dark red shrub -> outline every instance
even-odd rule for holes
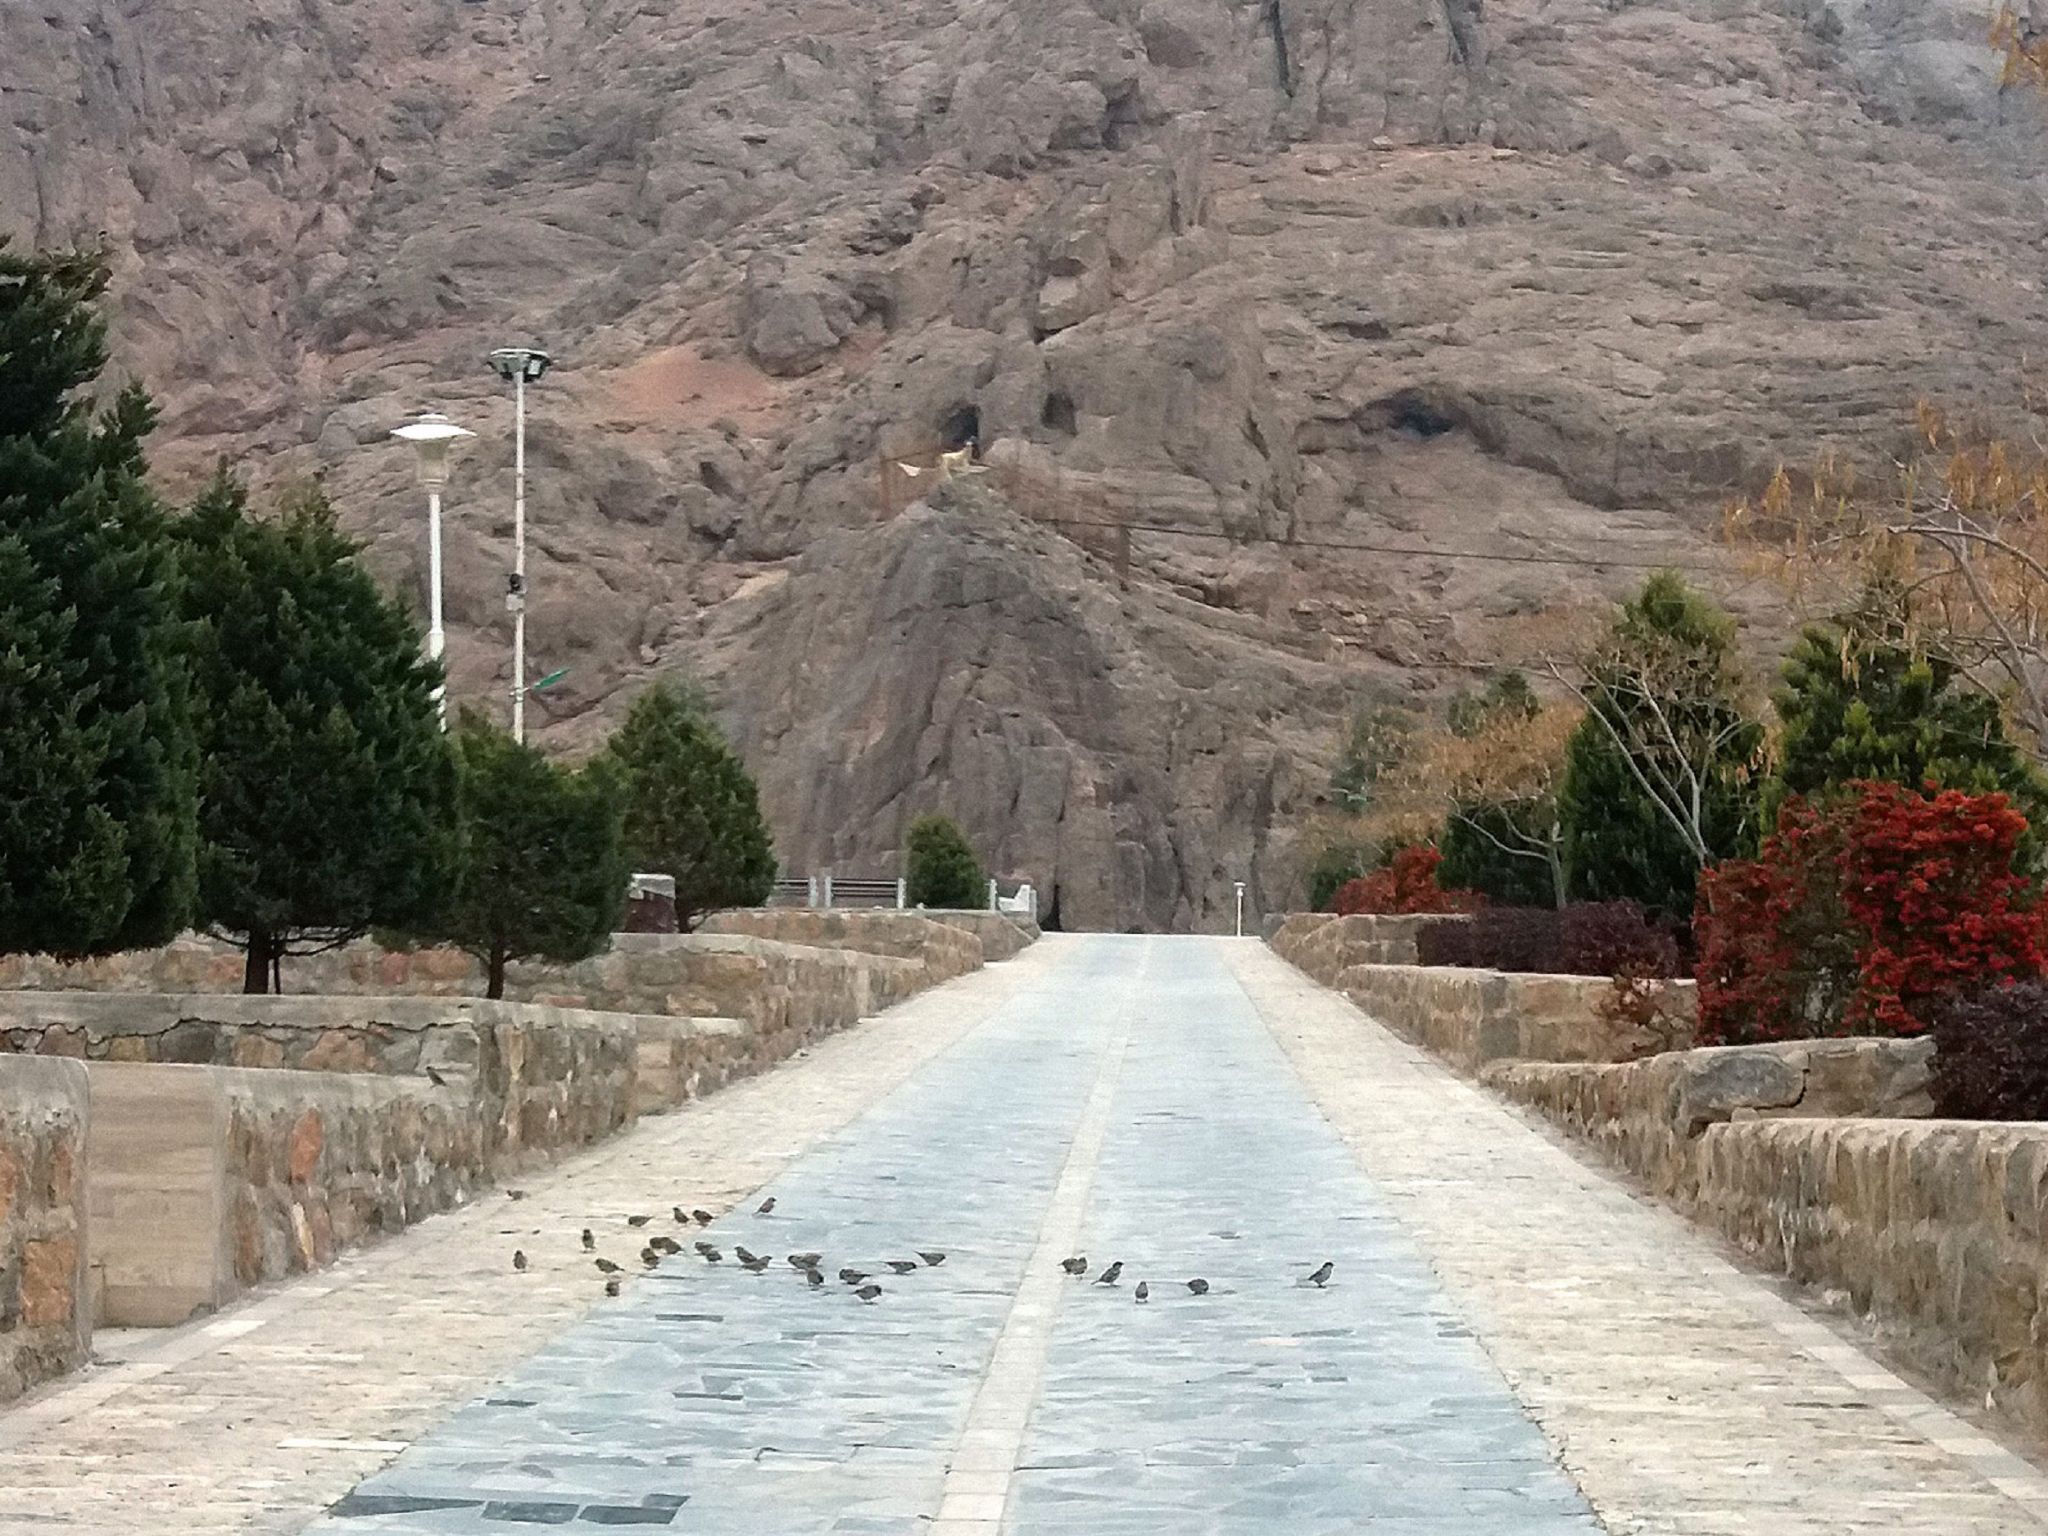
[[[1513,972],[1612,976],[1626,972],[1643,977],[1668,978],[1683,974],[1678,944],[1672,935],[1654,927],[1634,902],[1571,904],[1560,910],[1528,907],[1483,907],[1465,921],[1425,927],[1417,936],[1418,961],[1425,965],[1465,966]]]
[[[1683,975],[1679,943],[1669,931],[1653,925],[1639,904],[1626,900],[1567,904],[1558,914],[1561,958],[1567,974],[1614,976],[1625,974],[1643,978],[1669,978]]]
[[[1973,990],[1939,999],[1928,1010],[1929,1029],[1937,1044],[1931,1087],[1937,1115],[1949,1118],[2033,1121],[2048,1119],[2048,983],[2029,981],[2008,986]]]
[[[1700,1044],[1742,1044],[1843,1034],[1843,1015],[1857,984],[1857,944],[1853,924],[1841,901],[1839,860],[1845,832],[1841,817],[1825,817],[1803,799],[1792,798],[1781,809],[1776,832],[1765,839],[1759,859],[1725,861],[1704,871],[1698,891],[1695,930]]]
[[[1467,911],[1478,905],[1481,899],[1475,892],[1442,890],[1436,878],[1442,855],[1428,845],[1414,845],[1397,850],[1386,866],[1344,884],[1336,893],[1332,909],[1341,915],[1445,913]]]

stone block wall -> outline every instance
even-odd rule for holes
[[[1596,1147],[1665,1196],[1689,1203],[1700,1189],[1702,1136],[1714,1125],[1774,1117],[1860,1117],[1923,1118],[1933,1113],[1928,1088],[1933,1049],[1928,1040],[1837,1039],[1668,1052],[1626,1064],[1493,1063],[1482,1070],[1480,1080],[1509,1099],[1529,1106]]]
[[[0,1059],[0,1402],[77,1365],[84,1359],[90,1340],[90,1305],[86,1285],[86,1215],[82,1180],[90,1109],[85,1069],[76,1062]]]
[[[87,1160],[96,1320],[101,1326],[171,1326],[224,1304],[248,1287],[321,1267],[345,1249],[462,1203],[491,1180],[491,1130],[462,1093],[424,1078],[101,1061],[88,1066],[94,1127]]]
[[[27,992],[0,994],[0,1044],[10,1051],[95,1061],[292,1069],[301,1073],[436,1077],[468,1106],[484,1130],[486,1159],[495,1168],[597,1141],[643,1112],[668,1108],[786,1055],[751,1025],[729,1019],[621,1014],[469,999]]]
[[[1333,984],[1374,1019],[1467,1072],[1499,1059],[1608,1062],[1632,1059],[1657,1045],[1630,1025],[1602,1017],[1601,1007],[1613,984],[1604,978],[1509,973],[1463,968],[1361,963],[1338,971]],[[1682,1023],[1692,1017],[1695,985],[1688,980],[1666,983],[1667,1005]]]
[[[700,934],[742,935],[814,947],[853,950],[923,962],[933,983],[978,970],[985,958],[981,935],[964,925],[911,911],[859,909],[758,908],[716,912],[695,931]]]
[[[1270,925],[1266,941],[1283,958],[1327,986],[1337,986],[1342,972],[1360,965],[1414,966],[1418,958],[1416,934],[1425,927],[1467,921],[1462,915],[1445,914],[1336,916],[1328,913],[1291,914]]]
[[[1759,1258],[1799,1281],[1840,1294],[1879,1325],[1891,1349],[1973,1403],[1989,1402],[2038,1438],[2048,1429],[2048,1125],[1951,1121],[1772,1119],[1714,1125],[1702,1138],[1700,1188],[1692,1209]]]

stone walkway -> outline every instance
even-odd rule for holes
[[[321,1536],[417,1536],[634,1526],[713,1533],[1050,1533],[1527,1536],[2038,1532],[2048,1499],[2043,1479],[1724,1259],[1714,1243],[1621,1187],[1248,941],[1052,937],[1016,960],[931,993],[793,1062],[530,1182],[526,1201],[494,1197],[0,1413],[0,1530],[318,1531]],[[719,1265],[687,1253],[645,1273],[635,1256],[645,1234],[718,1243]],[[575,1234],[588,1221],[628,1275],[610,1301]],[[830,1274],[845,1263],[873,1273],[883,1292],[868,1304]],[[706,1233],[677,1231],[671,1204],[727,1210]],[[828,1282],[812,1288],[783,1256],[823,1252]],[[775,1257],[760,1275],[733,1262],[740,1245]],[[1087,1253],[1091,1278],[1069,1279],[1059,1261]]]

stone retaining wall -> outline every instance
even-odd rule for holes
[[[469,1103],[485,1129],[485,1156],[493,1168],[594,1141],[615,1131],[640,1112],[667,1108],[780,1058],[779,1041],[732,1019],[622,1014],[469,999],[112,994],[27,992],[0,994],[0,1045],[17,1052],[111,1062],[200,1064],[306,1072],[436,1076]]]
[[[86,1070],[76,1062],[0,1059],[0,1402],[83,1361],[89,1344],[90,1322],[85,1270],[87,1225],[81,1181],[90,1113]]]
[[[1686,1203],[1696,1197],[1701,1177],[1701,1138],[1712,1125],[1771,1117],[1868,1117],[1923,1118],[1933,1113],[1928,1087],[1933,1048],[1928,1040],[1842,1039],[1699,1049],[1666,1053],[1625,1064],[1492,1063],[1479,1074],[1483,1082],[1509,1099],[1531,1106],[1562,1127],[1587,1140],[1663,1195]]]
[[[1337,974],[1334,985],[1373,1018],[1467,1072],[1502,1059],[1572,1062],[1609,1062],[1633,1059],[1659,1044],[1626,1023],[1603,1018],[1601,1008],[1612,992],[1612,982],[1604,978],[1513,973],[1449,967],[1366,964],[1349,966]],[[1694,1006],[1694,983],[1684,980],[1665,983],[1665,999],[1681,1033],[1688,1033]]]
[[[1358,965],[1413,966],[1418,959],[1416,934],[1424,927],[1467,921],[1461,914],[1386,915],[1362,914],[1341,917],[1326,913],[1290,914],[1270,925],[1267,941],[1280,956],[1325,985],[1337,987],[1341,973]]]
[[[1989,1401],[2038,1436],[2048,1433],[2048,1318],[2042,1290],[2048,1279],[2048,1126],[1954,1121],[1777,1119],[1715,1125],[1702,1137],[1700,1186],[1693,1210],[1762,1260],[1802,1282],[1840,1294],[1879,1324],[1889,1344],[1908,1361],[1976,1404]]]
[[[932,981],[943,981],[979,968],[984,960],[982,937],[967,928],[906,910],[766,908],[730,910],[713,914],[696,931],[700,934],[734,934],[813,947],[851,950],[918,961],[924,964]]]
[[[223,1305],[248,1287],[323,1266],[345,1249],[462,1203],[490,1182],[493,1164],[491,1127],[462,1091],[421,1078],[120,1062],[89,1064],[93,1121],[87,1164],[96,1324],[103,1326],[171,1326]]]

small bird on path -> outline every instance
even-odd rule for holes
[[[1117,1261],[1109,1265],[1096,1280],[1095,1284],[1113,1285],[1117,1283],[1123,1268],[1123,1261]]]
[[[649,1246],[666,1255],[676,1255],[681,1253],[682,1249],[680,1244],[672,1238],[664,1236],[657,1236],[649,1240]]]
[[[661,1261],[661,1254],[650,1245],[642,1248],[640,1255],[641,1261],[644,1266],[651,1269],[658,1266]]]
[[[646,1214],[637,1214],[626,1217],[626,1224],[635,1228],[643,1227],[651,1221],[651,1216]]]
[[[842,1282],[852,1285],[858,1285],[868,1280],[868,1274],[849,1267],[843,1267],[838,1272],[838,1277]]]
[[[894,1260],[885,1261],[887,1265],[895,1274],[902,1275],[912,1273],[919,1267],[914,1261]]]
[[[882,1287],[873,1283],[860,1286],[854,1294],[864,1302],[871,1303],[877,1299],[882,1293]]]
[[[527,1192],[523,1190],[508,1188],[505,1192],[508,1200],[516,1202],[527,1198]]]
[[[599,1257],[594,1262],[597,1269],[602,1273],[609,1275],[615,1275],[621,1272],[621,1266],[607,1258]]]
[[[609,1297],[618,1297],[621,1292],[621,1282],[616,1276],[605,1281],[605,1294]]]
[[[822,1255],[817,1252],[804,1252],[802,1253],[793,1253],[787,1256],[788,1264],[800,1270],[816,1270],[820,1267]]]
[[[825,1278],[819,1270],[814,1268],[803,1271],[810,1289],[822,1288],[826,1283]]]
[[[928,1266],[936,1267],[945,1261],[947,1255],[942,1251],[932,1251],[920,1250],[917,1255]]]
[[[672,1207],[673,1218],[677,1224],[687,1225],[690,1219],[688,1214],[680,1205]]]
[[[592,1229],[587,1227],[581,1230],[581,1244],[584,1251],[590,1252],[595,1250],[595,1238]]]
[[[1210,1289],[1209,1282],[1203,1278],[1198,1277],[1188,1280],[1186,1284],[1189,1291],[1196,1296],[1206,1295]]]
[[[1085,1274],[1088,1266],[1085,1255],[1076,1255],[1062,1261],[1061,1267],[1069,1276],[1079,1276]]]
[[[1149,1282],[1141,1281],[1137,1286],[1134,1293],[1135,1302],[1144,1303],[1149,1300]]]
[[[770,1267],[772,1260],[767,1256],[757,1255],[741,1261],[742,1267],[748,1271],[756,1274],[764,1272]]]
[[[1331,1277],[1334,1267],[1333,1262],[1326,1261],[1306,1277],[1307,1282],[1319,1288],[1323,1287]]]
[[[776,1206],[776,1198],[771,1196],[763,1201],[757,1208],[756,1214],[762,1216],[771,1215]]]
[[[752,1262],[757,1256],[744,1246],[736,1244],[734,1251],[736,1257],[743,1265]]]
[[[515,1271],[525,1271],[528,1267],[528,1260],[523,1250],[515,1249],[512,1258],[512,1264]]]
[[[693,1208],[690,1214],[693,1220],[700,1226],[708,1226],[715,1218],[707,1211],[700,1208]]]
[[[715,1264],[722,1262],[723,1258],[722,1252],[715,1246],[705,1242],[699,1242],[696,1246],[697,1251],[708,1263]]]

